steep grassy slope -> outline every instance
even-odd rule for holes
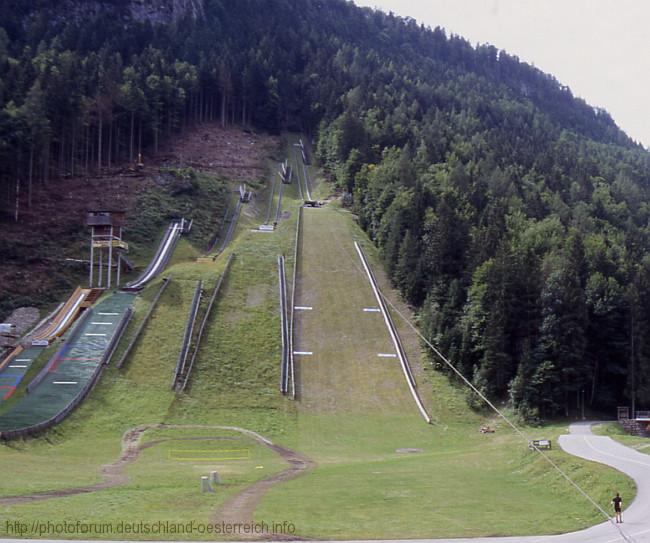
[[[376,354],[394,352],[381,315],[363,312],[363,308],[377,305],[353,245],[353,237],[365,239],[349,214],[332,207],[305,211],[300,260],[297,305],[313,307],[313,311],[298,312],[296,349],[315,353],[298,359],[298,432],[296,448],[319,462],[316,471],[272,490],[257,513],[257,520],[289,518],[305,536],[320,538],[357,538],[444,537],[514,534],[523,535],[567,531],[600,520],[585,502],[506,428],[500,427],[495,435],[478,434],[483,418],[469,411],[458,398],[463,395],[438,375],[422,370],[420,356],[411,343],[409,352],[419,374],[420,388],[438,423],[431,427],[424,423],[415,407],[396,359],[379,359]],[[551,456],[597,495],[603,505],[608,503],[607,489],[626,482],[614,472],[571,459],[559,450]],[[544,428],[541,433],[555,440],[566,428],[560,425]],[[411,454],[399,449],[416,449]],[[590,479],[597,474],[598,485]]]
[[[61,425],[39,439],[0,445],[0,495],[5,496],[98,483],[101,466],[117,459],[123,432],[142,424],[235,425],[254,430],[317,461],[318,467],[307,475],[272,489],[255,514],[257,521],[293,521],[300,536],[352,537],[461,535],[558,531],[579,528],[598,519],[584,502],[504,429],[489,437],[477,434],[483,418],[466,409],[462,394],[437,373],[418,367],[420,388],[437,424],[428,427],[417,414],[395,361],[378,360],[375,354],[391,347],[375,315],[356,315],[360,307],[374,302],[352,245],[352,238],[362,240],[377,271],[376,255],[350,215],[333,206],[305,212],[303,247],[299,264],[299,301],[310,296],[315,310],[302,321],[298,340],[314,346],[315,357],[299,361],[299,402],[286,401],[278,393],[280,346],[276,258],[278,253],[292,254],[298,200],[295,185],[285,191],[283,220],[273,235],[251,231],[265,218],[269,195],[263,191],[245,209],[232,246],[213,263],[198,263],[193,259],[200,251],[188,244],[181,247],[169,269],[174,278],[123,371],[111,367],[83,406]],[[88,494],[4,507],[5,516],[25,522],[70,521],[101,522],[179,520],[206,524],[228,499],[251,483],[286,467],[276,455],[231,431],[195,428],[151,430],[142,436],[147,449],[125,470],[131,479],[123,485]],[[172,374],[195,282],[202,278],[211,288],[231,252],[237,254],[212,318],[187,394],[177,398],[170,390]],[[552,456],[604,503],[614,486],[631,495],[633,491],[626,479],[612,471],[569,458],[558,450]],[[198,477],[216,468],[226,484],[213,496],[198,493]],[[136,326],[158,285],[158,281],[147,289],[136,306]],[[407,337],[406,347],[416,366],[421,364],[418,343]],[[558,426],[545,428],[542,436],[554,439],[565,428]],[[74,538],[116,538],[115,534],[66,534]],[[174,535],[179,539],[214,539],[204,533]],[[158,534],[116,534],[128,538],[161,539]],[[397,448],[420,448],[416,454],[397,453]],[[229,459],[225,452],[232,449],[245,458]],[[41,536],[60,536],[47,526]],[[493,513],[505,507],[511,511],[507,517]]]

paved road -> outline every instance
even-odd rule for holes
[[[620,533],[615,525],[605,522],[580,532],[551,536],[516,537],[434,540],[409,540],[409,543],[581,543],[618,543],[627,541],[637,543],[650,543],[650,456],[640,453],[622,445],[607,437],[593,435],[591,431],[591,423],[577,423],[570,426],[570,435],[560,436],[560,444],[563,449],[573,455],[612,466],[630,476],[637,483],[637,497],[623,513],[624,522],[621,526],[627,539]],[[2,543],[24,543],[24,540],[5,539]],[[399,543],[395,541],[382,541],[362,542],[357,541],[353,543]],[[77,540],[75,543],[86,543]]]

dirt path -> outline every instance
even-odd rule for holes
[[[126,466],[137,460],[141,451],[172,439],[161,439],[142,444],[140,439],[147,430],[187,429],[201,429],[228,430],[242,433],[277,453],[290,464],[289,468],[251,485],[224,504],[219,510],[218,519],[227,522],[249,522],[253,512],[263,495],[271,486],[293,478],[316,465],[308,458],[274,443],[257,433],[243,428],[228,426],[145,424],[127,431],[122,438],[122,452],[115,462],[103,466],[101,470],[102,481],[91,485],[58,490],[40,492],[28,495],[0,498],[0,506],[8,506],[95,492],[125,484],[130,480],[124,472]],[[182,438],[207,440],[216,439],[208,437]]]
[[[316,463],[309,458],[296,452],[272,443],[262,438],[261,443],[274,451],[289,463],[289,468],[250,485],[223,504],[217,512],[214,519],[215,523],[238,524],[247,524],[253,522],[253,514],[264,494],[273,486],[295,478],[315,467]],[[304,538],[289,535],[271,534],[260,534],[259,539],[268,540],[304,540]],[[250,435],[259,441],[260,436]],[[251,535],[246,536],[250,539]]]

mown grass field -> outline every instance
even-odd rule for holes
[[[140,341],[121,371],[111,366],[87,401],[59,426],[40,438],[0,445],[0,497],[98,483],[101,467],[119,457],[123,432],[142,424],[242,426],[313,458],[319,466],[306,475],[273,488],[255,513],[255,520],[270,522],[292,521],[301,536],[331,538],[428,537],[548,533],[579,529],[600,520],[585,502],[501,424],[492,435],[480,435],[477,429],[489,419],[466,408],[463,392],[426,366],[416,336],[396,318],[417,375],[420,389],[436,423],[429,427],[419,416],[395,359],[378,359],[377,352],[393,352],[380,315],[363,313],[362,308],[376,305],[352,243],[353,237],[362,241],[383,289],[401,310],[408,310],[389,287],[373,248],[348,213],[334,205],[306,212],[297,301],[316,309],[299,317],[297,346],[316,354],[298,362],[299,401],[293,403],[279,395],[280,323],[278,307],[277,254],[285,253],[290,281],[299,191],[294,183],[283,195],[283,219],[272,235],[252,231],[266,218],[269,190],[260,190],[244,209],[232,245],[214,263],[196,263],[204,248],[182,240],[167,271],[174,275]],[[1,519],[31,521],[138,522],[210,522],[225,500],[251,483],[287,467],[274,453],[238,433],[211,428],[149,430],[141,441],[149,444],[127,469],[129,483],[95,493],[5,507]],[[195,283],[201,278],[211,290],[231,252],[236,255],[212,315],[187,393],[178,398],[169,388]],[[616,472],[553,450],[550,455],[605,505],[614,487],[631,496],[632,483]],[[159,286],[160,278],[140,296],[125,342],[143,317]],[[199,476],[217,469],[225,483],[216,494],[199,494]],[[567,427],[555,425],[539,429],[527,429],[533,437],[556,439]],[[312,194],[318,199],[327,196],[327,185],[317,182]],[[160,535],[119,535],[129,539],[161,539]],[[96,534],[69,535],[73,538],[112,538]],[[181,538],[210,540],[215,536],[192,534]],[[230,459],[224,455],[233,448],[244,458]],[[416,453],[399,453],[400,448],[422,449]],[[0,521],[0,536],[7,536],[5,523]]]
[[[494,435],[482,435],[477,430],[486,421],[458,401],[462,395],[443,378],[423,369],[413,342],[408,342],[409,353],[418,368],[419,384],[437,423],[429,427],[418,414],[396,359],[379,359],[376,354],[395,352],[380,314],[363,312],[363,308],[377,306],[351,239],[364,237],[348,214],[331,207],[304,212],[297,304],[314,308],[297,314],[297,350],[315,353],[298,359],[298,449],[320,464],[314,472],[272,490],[256,514],[259,521],[287,515],[303,535],[316,538],[375,538],[522,535],[560,532],[583,527],[600,520],[572,489],[503,424]],[[598,489],[625,483],[622,476],[605,468],[580,462],[555,449],[550,455],[607,505],[609,494]],[[533,434],[555,440],[567,427],[552,425]],[[377,268],[376,255],[367,242],[365,246]],[[402,453],[398,449],[420,449],[415,453]]]
[[[622,444],[645,454],[650,454],[650,438],[631,435],[625,432],[622,426],[616,422],[606,422],[594,426],[593,431],[595,434],[607,436],[617,441]]]

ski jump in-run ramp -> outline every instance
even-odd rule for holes
[[[130,291],[136,291],[142,289],[150,281],[160,274],[167,264],[182,233],[186,232],[189,229],[184,218],[176,221],[172,221],[168,227],[154,255],[147,267],[139,277],[133,281],[126,284],[123,290]]]
[[[90,306],[102,291],[97,289],[85,289],[78,287],[56,313],[53,319],[49,323],[37,330],[31,337],[32,346],[18,345],[4,360],[0,360],[0,402],[7,400],[11,397],[35,361],[42,352],[44,348],[66,332],[84,309]]]

